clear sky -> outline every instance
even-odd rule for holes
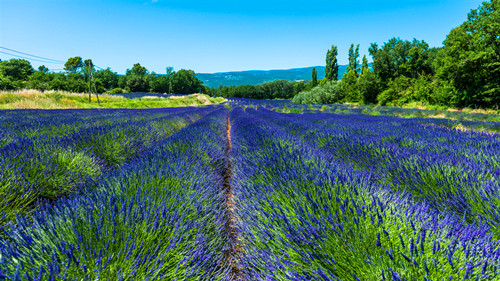
[[[172,66],[177,70],[183,68],[205,73],[228,71],[280,69],[324,65],[326,51],[333,43],[339,47],[339,64],[347,64],[347,53],[351,43],[360,44],[360,54],[368,54],[367,49],[373,41],[381,45],[393,36],[410,40],[414,38],[428,42],[430,46],[440,46],[450,30],[467,19],[467,12],[480,6],[481,0],[310,0],[306,1],[264,0],[241,1],[235,0],[127,0],[0,0],[0,46],[26,53],[52,59],[66,61],[69,57],[78,56],[92,59],[96,65],[109,68],[121,74],[138,62],[149,70],[165,74],[165,67]],[[62,69],[64,65],[43,63],[32,61],[34,67],[44,64],[52,70]],[[0,53],[2,61],[13,57]]]

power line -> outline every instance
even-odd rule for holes
[[[63,61],[51,59],[39,56],[37,56],[22,52],[14,50],[0,46],[0,49],[4,49],[9,51],[34,57],[43,59],[43,60],[31,58],[26,57],[1,51],[0,52],[1,53],[20,58],[28,60],[38,61],[39,62],[53,64],[65,64],[65,62]],[[104,70],[104,68],[102,68],[94,64],[92,65],[100,70]]]
[[[16,57],[28,60],[31,60],[45,63],[56,64],[64,65],[64,63],[56,62],[47,61],[31,58],[29,58],[13,54],[1,51],[0,52],[1,53]]]
[[[63,61],[51,59],[47,58],[34,55],[29,54],[7,48],[0,46],[1,49],[3,49],[13,52],[29,56],[42,59],[50,61],[56,61],[54,62],[64,63]]]

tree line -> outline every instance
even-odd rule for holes
[[[34,70],[29,61],[22,59],[12,59],[8,61],[0,61],[0,89],[9,90],[28,88],[42,90],[63,90],[73,92],[88,92],[88,81],[90,73],[94,75],[98,92],[145,92],[187,94],[201,92],[215,96],[236,97],[260,99],[293,99],[293,102],[306,104],[317,103],[325,104],[346,102],[353,103],[396,105],[415,103],[459,107],[499,108],[500,99],[500,0],[490,0],[469,13],[467,21],[452,30],[447,36],[442,47],[432,48],[423,40],[403,40],[399,38],[391,38],[380,46],[373,42],[367,51],[372,59],[371,66],[365,56],[360,60],[359,45],[351,44],[348,54],[349,65],[343,77],[339,81],[338,48],[334,45],[327,50],[326,59],[325,78],[318,82],[316,69],[312,70],[311,81],[291,82],[287,80],[278,80],[255,85],[247,85],[211,88],[204,86],[193,71],[182,69],[176,72],[171,67],[167,68],[166,74],[160,75],[149,71],[138,63],[126,71],[126,75],[119,75],[108,68],[103,70],[95,70],[91,60],[84,60],[80,57],[69,58],[64,67],[65,72],[58,73],[50,72],[44,65]]]
[[[311,89],[311,83],[300,81],[301,82],[296,81],[292,82],[288,80],[275,80],[256,85],[250,85],[228,86],[208,89],[207,95],[216,96],[244,98],[257,99],[291,99],[300,92]]]
[[[326,60],[325,79],[309,90],[303,91],[294,97],[294,103],[330,103],[349,102],[370,104],[375,103],[383,105],[399,105],[415,103],[455,107],[498,108],[500,103],[500,0],[484,1],[479,8],[470,12],[467,21],[452,30],[447,36],[442,47],[432,48],[423,40],[403,40],[399,38],[392,38],[380,46],[373,42],[368,51],[373,60],[370,68],[366,56],[359,63],[359,45],[351,44],[348,55],[349,65],[347,71],[339,82],[338,79],[337,47],[333,46],[327,51]],[[313,82],[317,74],[313,71]]]
[[[202,82],[196,77],[195,71],[182,69],[178,71],[174,71],[172,67],[166,67],[166,75],[160,75],[149,71],[138,63],[134,64],[132,68],[126,70],[126,75],[119,75],[109,68],[96,70],[94,65],[91,59],[83,60],[81,57],[77,56],[68,59],[65,64],[64,68],[65,72],[51,72],[43,65],[36,70],[31,66],[30,61],[23,59],[12,59],[5,61],[0,61],[0,89],[4,90],[37,89],[42,91],[49,90],[60,90],[72,92],[88,92],[89,88],[88,84],[91,72],[95,81],[97,92],[102,93],[106,91],[112,93],[135,92],[173,93],[178,94],[189,94],[201,91],[206,93],[209,89],[203,86]]]

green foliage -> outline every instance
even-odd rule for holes
[[[380,105],[397,105],[399,100],[402,96],[406,94],[406,90],[410,87],[410,78],[404,76],[400,76],[393,80],[388,83],[388,88],[380,94],[377,98]]]
[[[1,77],[0,75],[0,89],[8,90],[12,90],[17,89],[16,85],[15,84],[10,78],[6,77]]]
[[[134,99],[126,98],[122,96],[100,95],[100,104],[94,95],[90,104],[88,101],[88,94],[78,94],[62,92],[47,92],[43,93],[33,90],[29,91],[15,92],[4,92],[0,93],[0,109],[50,109],[73,108],[152,108],[196,106],[210,104],[217,104],[227,101],[223,98],[212,98],[205,95],[191,95],[180,97],[171,98],[161,97],[146,97],[139,99]],[[119,88],[112,90],[119,93]]]
[[[395,105],[399,106],[417,101],[426,104],[437,104],[438,102],[444,102],[444,98],[449,92],[443,88],[439,89],[442,86],[438,83],[434,83],[431,76],[422,76],[415,78],[411,78],[404,76],[399,76],[389,82],[387,89],[378,96],[378,100],[381,105]],[[439,91],[440,97],[434,94]]]
[[[84,59],[84,64],[86,72],[90,73],[94,69],[94,65],[91,59],[86,59],[85,61]]]
[[[43,65],[42,65],[38,67],[38,71],[45,73],[46,73],[50,70],[48,68]]]
[[[337,60],[338,50],[337,46],[332,45],[331,49],[327,50],[326,61],[325,76],[325,80],[332,81],[337,81],[339,68]]]
[[[107,89],[113,89],[118,87],[118,74],[115,72],[111,71],[110,67],[106,68],[107,69],[96,71],[93,76],[97,79],[101,80],[104,88]]]
[[[432,95],[430,102],[432,104],[443,106],[459,107],[461,103],[457,100],[458,94],[456,89],[453,84],[453,81],[441,80],[437,80],[433,82],[434,90]]]
[[[368,64],[368,61],[365,54],[363,57],[362,63],[361,74],[364,74],[370,71],[370,68]]]
[[[59,92],[54,92],[48,95],[50,96],[50,97],[56,101],[60,101],[63,97],[64,99],[64,94],[63,94]]]
[[[318,86],[308,91],[304,91],[299,93],[293,98],[292,102],[298,104],[328,104],[337,103],[341,101],[345,98],[345,90],[341,82],[329,82]]]
[[[149,87],[148,83],[146,82],[144,78],[138,75],[132,74],[131,75],[127,75],[126,85],[130,90],[132,92],[147,92]]]
[[[386,85],[393,79],[400,76],[412,77],[413,78],[421,74],[428,74],[432,72],[430,64],[428,60],[428,55],[429,45],[424,41],[419,41],[415,38],[412,42],[408,41],[404,41],[398,38],[392,38],[380,48],[374,42],[368,50],[373,58],[373,68],[375,72],[380,78],[381,82]]]
[[[354,69],[350,69],[343,77],[341,81],[341,85],[343,88],[345,93],[345,97],[344,101],[347,102],[358,102],[362,99],[359,91],[357,75]]]
[[[29,61],[22,59],[11,59],[7,61],[0,61],[0,76],[8,78],[12,80],[26,80],[34,71],[34,70]]]
[[[359,43],[354,51],[354,44],[351,44],[349,51],[348,60],[349,60],[349,64],[347,68],[346,73],[347,73],[352,70],[355,72],[356,76],[361,72],[359,68],[359,59],[358,61],[359,55]]]
[[[28,88],[33,89],[38,89],[42,91],[48,90],[49,88],[50,76],[47,72],[42,69],[42,70],[35,71],[28,79]]]
[[[265,82],[258,85],[246,85],[223,87],[216,89],[209,89],[209,93],[213,96],[219,96],[219,89],[222,96],[227,97],[254,98],[252,99],[291,99],[300,92],[306,90],[311,90],[313,83],[295,82],[291,82],[287,80],[274,80],[276,81]]]
[[[182,69],[172,75],[172,86],[174,94],[189,94],[198,92],[200,87],[201,87],[202,83],[196,76],[195,72],[191,70],[186,70]]]
[[[312,73],[312,85],[313,87],[317,86],[318,83],[317,78],[317,72],[315,68],[313,68]]]
[[[489,2],[485,2],[477,9],[470,12],[468,16],[468,20],[458,27],[452,30],[444,42],[445,46],[442,59],[439,61],[441,66],[438,72],[438,76],[440,79],[453,81],[453,84],[457,90],[457,95],[456,100],[460,106],[485,107],[498,107],[500,101],[500,1],[493,0]]]
[[[115,88],[111,90],[106,92],[107,93],[112,94],[123,93],[123,90],[120,88]]]
[[[380,92],[380,88],[378,78],[375,73],[368,69],[361,74],[357,82],[358,84],[358,88],[361,98],[362,102],[365,104],[372,104],[377,102],[377,96]]]
[[[319,84],[322,88],[314,91],[320,96],[330,91],[332,81],[337,81],[339,76],[338,47],[333,45],[326,53],[325,78],[318,82],[317,68],[312,68],[312,82],[292,82],[281,80],[254,85],[230,86],[218,89],[205,87],[192,70],[182,70],[175,72],[171,66],[166,68],[166,75],[158,75],[137,63],[122,77],[108,69],[95,72],[96,86],[99,92],[119,88],[123,91],[186,94],[201,92],[214,96],[236,97],[260,99],[290,99],[301,93],[297,100],[316,103],[320,100],[335,100],[339,102],[354,102],[390,104],[399,105],[416,103],[428,105],[449,106],[454,107],[499,108],[500,101],[500,0],[485,1],[478,9],[470,11],[467,21],[452,30],[444,42],[444,47],[432,48],[423,40],[414,39],[410,41],[392,37],[380,47],[373,42],[368,50],[373,59],[372,71],[365,55],[360,68],[359,61],[359,45],[351,44],[349,51],[349,65],[340,85],[342,99],[337,98],[341,95],[334,94],[335,98],[315,98],[309,93]],[[68,73],[50,73],[46,67],[42,66],[35,72],[27,60],[13,59],[6,61],[0,61],[0,90],[17,90],[25,88],[79,92],[85,92],[89,89],[85,79],[85,73],[78,71],[85,65],[92,65],[91,59],[83,62],[79,56],[68,59],[64,67]],[[217,81],[227,74],[220,74],[218,79],[215,75],[201,74],[206,80]],[[277,72],[272,75],[286,75],[281,72]],[[253,77],[255,73],[244,73]]]
[[[64,69],[69,72],[74,72],[78,71],[82,66],[83,68],[83,62],[81,57],[77,56],[76,57],[70,58],[69,58],[65,64],[65,65]]]

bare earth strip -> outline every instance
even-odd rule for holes
[[[225,197],[225,208],[226,208],[224,232],[227,236],[228,250],[224,253],[225,257],[225,262],[230,264],[231,270],[229,277],[229,280],[244,280],[241,269],[239,266],[239,257],[242,251],[241,242],[238,236],[236,219],[235,214],[235,200],[232,188],[230,184],[230,181],[232,170],[230,159],[231,141],[231,126],[228,114],[227,121],[227,129],[226,133],[227,137],[226,160],[226,171],[224,177],[223,189]]]

